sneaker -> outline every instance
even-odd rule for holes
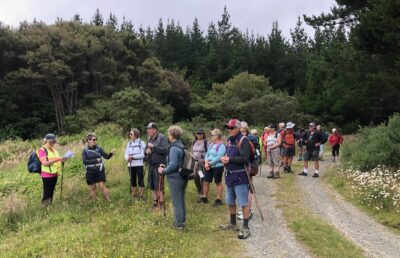
[[[173,228],[178,231],[183,231],[184,229],[184,225],[178,225],[180,226],[174,225],[174,227]]]
[[[244,226],[240,231],[238,235],[238,238],[241,239],[246,239],[251,235],[250,230],[247,226],[246,229]]]
[[[220,199],[216,199],[213,205],[215,207],[223,205],[222,201]]]
[[[237,224],[234,225],[230,223],[226,224],[224,224],[220,225],[220,229],[222,230],[226,230],[239,231],[239,228]]]
[[[272,170],[269,175],[268,174],[267,178],[273,178],[274,177],[274,173]]]
[[[237,219],[239,220],[243,220],[243,215],[242,211],[238,211],[237,214]]]
[[[298,175],[305,176],[309,175],[303,171],[300,173],[298,173]]]
[[[302,161],[302,158],[298,158],[297,161]]]
[[[280,178],[280,173],[279,172],[275,172],[274,175],[274,177],[272,178],[276,179]]]
[[[320,176],[319,175],[318,173],[314,173],[312,177],[316,178]]]

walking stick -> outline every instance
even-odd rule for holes
[[[264,218],[262,213],[257,199],[256,194],[255,188],[252,182],[249,174],[249,170],[247,166],[245,165],[246,174],[248,178],[251,190],[253,194],[254,199],[256,204],[256,206],[260,214],[260,216],[263,223],[264,219]]]
[[[61,165],[61,182],[60,197],[60,202],[62,202],[62,198],[63,184],[64,168],[64,162],[62,162]]]

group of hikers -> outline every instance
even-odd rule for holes
[[[169,127],[167,131],[167,137],[160,132],[156,123],[152,122],[146,126],[147,136],[147,142],[141,140],[140,130],[134,128],[130,129],[129,138],[124,154],[130,177],[131,196],[142,201],[145,197],[145,165],[147,164],[148,177],[147,186],[152,192],[152,207],[159,210],[165,208],[164,177],[167,179],[174,211],[175,222],[174,227],[178,230],[184,230],[186,222],[185,191],[189,180],[193,179],[198,195],[198,203],[207,204],[210,185],[213,181],[216,185],[216,196],[213,206],[223,205],[222,197],[224,190],[222,178],[225,182],[225,203],[229,208],[230,219],[228,223],[220,226],[221,230],[228,230],[239,231],[238,235],[239,239],[246,239],[251,235],[248,221],[252,218],[251,207],[254,191],[253,178],[261,168],[261,161],[265,158],[270,168],[267,178],[280,179],[280,167],[286,173],[293,173],[291,166],[297,144],[298,160],[304,160],[304,168],[298,175],[308,176],[308,162],[313,160],[315,169],[312,177],[319,177],[319,167],[318,160],[322,157],[320,152],[325,142],[329,142],[332,147],[332,163],[338,158],[340,146],[343,142],[343,138],[335,127],[329,135],[314,123],[310,123],[308,130],[301,128],[294,130],[295,124],[291,122],[279,123],[278,128],[273,124],[269,124],[259,137],[257,129],[250,130],[247,122],[231,119],[223,126],[228,130],[227,141],[223,141],[224,134],[216,128],[210,132],[210,142],[207,141],[206,132],[200,127],[196,132],[191,148],[188,151],[181,140],[183,129],[175,125]],[[106,180],[105,168],[103,159],[110,159],[115,152],[113,148],[108,154],[97,143],[98,139],[95,134],[91,133],[85,137],[85,147],[82,153],[82,161],[86,171],[86,181],[89,188],[90,196],[95,201],[97,194],[97,185],[103,194],[105,200],[110,201],[110,194],[105,184]],[[38,155],[41,165],[41,175],[43,183],[42,206],[51,204],[60,169],[65,159],[59,155],[55,147],[57,139],[55,134],[47,134],[44,139],[44,146],[38,150]],[[183,175],[181,172],[187,150],[197,163],[192,175]],[[236,219],[243,220],[243,226],[239,229]],[[238,206],[241,210],[237,211]]]

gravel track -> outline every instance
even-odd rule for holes
[[[272,179],[267,179],[266,167],[263,167],[263,171],[261,176],[257,176],[253,178],[254,183],[257,194],[257,198],[264,217],[264,222],[262,222],[254,201],[252,209],[254,215],[249,224],[252,234],[248,239],[244,240],[247,248],[245,255],[249,257],[311,257],[306,251],[295,239],[294,234],[289,231],[283,216],[281,209],[277,208],[278,204],[276,198],[277,188]]]
[[[304,193],[304,204],[312,211],[320,216],[325,220],[336,228],[357,245],[364,250],[366,256],[371,257],[400,257],[400,236],[391,232],[384,226],[375,221],[375,220],[362,212],[346,201],[328,185],[323,182],[321,178],[312,178],[313,168],[313,164],[310,163],[308,177],[295,175],[297,183]],[[331,165],[329,161],[324,161],[320,163],[320,172],[322,176]]]

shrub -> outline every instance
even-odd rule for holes
[[[393,169],[397,169],[400,168],[400,115],[395,113],[389,120],[387,124],[382,124],[375,127],[367,127],[361,128],[358,135],[353,141],[345,143],[343,147],[342,156],[344,160],[351,163],[355,167],[364,171],[370,170],[380,165],[386,166]]]

